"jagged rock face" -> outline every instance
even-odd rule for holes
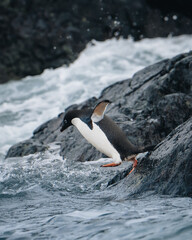
[[[141,159],[138,165],[136,172],[130,176],[125,178],[125,177],[127,172],[122,172],[118,174],[112,179],[109,181],[108,186],[118,182],[118,184],[114,187],[114,191],[118,195],[126,191],[130,195],[135,195],[140,194],[147,191],[152,191],[159,194],[163,194],[175,196],[192,196],[192,184],[191,186],[192,178],[192,117],[189,120],[182,124],[171,132],[156,148],[152,153]],[[123,178],[124,178],[122,181],[118,181]]]
[[[28,75],[35,75],[40,74],[45,68],[55,68],[64,64],[68,64],[75,60],[80,52],[83,50],[87,43],[94,39],[101,41],[114,37],[122,36],[126,38],[130,36],[137,40],[147,37],[165,37],[170,35],[192,34],[191,2],[187,0],[180,1],[166,0],[168,1],[134,0],[116,0],[110,1],[106,0],[100,1],[78,0],[67,1],[59,0],[52,1],[42,0],[1,0],[0,3],[0,63],[0,83],[5,82],[11,79],[19,79]]]
[[[113,102],[109,106],[106,114],[112,118],[124,131],[130,141],[139,146],[157,145],[156,149],[150,154],[140,160],[136,172],[127,178],[123,179],[118,185],[120,190],[126,183],[126,188],[130,194],[140,193],[143,191],[152,190],[161,193],[184,196],[191,196],[192,192],[191,186],[192,176],[191,172],[192,164],[191,160],[192,152],[192,87],[192,52],[185,54],[181,54],[170,60],[165,60],[150,66],[136,73],[133,78],[118,82],[110,86],[103,90],[99,99],[92,98],[79,105],[72,105],[67,109],[79,109],[88,107],[92,107],[100,100],[107,99]],[[34,131],[32,138],[12,146],[7,153],[7,157],[22,156],[40,151],[43,151],[49,148],[49,143],[56,142],[61,145],[60,155],[71,160],[74,161],[83,161],[96,160],[103,155],[89,144],[80,134],[76,128],[72,126],[63,132],[60,132],[60,126],[64,116],[62,112],[59,116],[43,124]],[[117,174],[113,179],[109,180],[108,186],[124,178],[129,170],[128,169]]]

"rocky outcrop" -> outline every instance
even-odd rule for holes
[[[163,194],[175,196],[192,196],[192,184],[191,186],[192,178],[192,117],[189,120],[182,124],[171,132],[156,148],[152,153],[140,159],[136,172],[130,176],[126,177],[128,172],[130,169],[119,173],[112,179],[108,183],[109,186],[113,184],[118,182],[118,186],[114,186],[114,191],[117,195],[121,195],[122,191],[130,194],[127,195],[135,195],[140,194],[144,192],[151,191],[159,194]],[[121,181],[119,180],[124,179]]]
[[[109,181],[108,185],[118,182],[121,178],[122,180],[118,185],[125,183],[129,192],[133,194],[148,190],[154,190],[159,193],[188,196],[192,194],[192,190],[191,186],[192,176],[191,172],[192,164],[191,158],[192,154],[192,88],[192,52],[184,54],[181,54],[169,60],[165,60],[150,66],[138,72],[130,79],[115,83],[103,90],[99,99],[92,98],[81,104],[69,106],[69,109],[91,107],[103,99],[108,99],[112,101],[108,108],[107,114],[118,123],[132,142],[140,146],[157,145],[155,150],[150,154],[140,159],[137,170],[133,173],[131,177],[123,179],[126,175],[129,169],[117,173],[116,176]],[[60,125],[65,113],[61,113],[59,116],[43,124],[35,130],[31,139],[17,144],[10,148],[6,157],[22,156],[44,150],[49,148],[49,144],[55,142],[61,145],[61,150],[60,154],[64,157],[76,161],[86,161],[99,159],[102,155],[87,142],[73,126],[62,133],[60,131]],[[133,185],[137,186],[132,189]]]
[[[130,36],[137,40],[147,37],[165,37],[169,35],[192,34],[192,21],[191,10],[192,4],[187,0],[180,1],[180,0],[175,1],[171,0],[166,1],[136,0],[118,0],[110,1],[104,0],[100,1],[78,0],[67,1],[59,0],[52,1],[40,0],[0,0],[0,42],[0,84],[11,79],[19,79],[25,76],[40,74],[45,68],[55,68],[64,64],[68,64],[75,60],[79,52],[93,39],[101,41],[109,38],[122,36],[126,38]]]

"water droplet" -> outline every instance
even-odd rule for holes
[[[114,26],[119,26],[120,24],[120,22],[116,20],[112,23],[114,23]]]
[[[177,15],[173,15],[172,19],[173,17],[173,20],[177,20],[178,18],[178,16]]]

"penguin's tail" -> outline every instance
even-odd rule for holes
[[[139,148],[140,152],[146,152],[153,151],[155,149],[156,145],[148,145],[150,146],[145,146],[140,148],[140,150]]]

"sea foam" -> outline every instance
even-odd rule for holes
[[[34,129],[44,122],[56,116],[68,106],[75,103],[79,103],[93,96],[98,97],[102,89],[115,82],[132,77],[135,72],[147,66],[163,59],[172,57],[177,54],[189,51],[192,47],[191,35],[185,35],[177,37],[146,39],[136,42],[131,39],[115,39],[107,40],[103,42],[93,41],[87,45],[86,49],[80,54],[78,59],[69,66],[63,66],[56,69],[46,69],[41,75],[35,76],[29,76],[19,81],[14,81],[1,85],[0,90],[0,130],[1,134],[0,143],[0,153],[4,154],[12,144],[14,144],[31,136]]]

